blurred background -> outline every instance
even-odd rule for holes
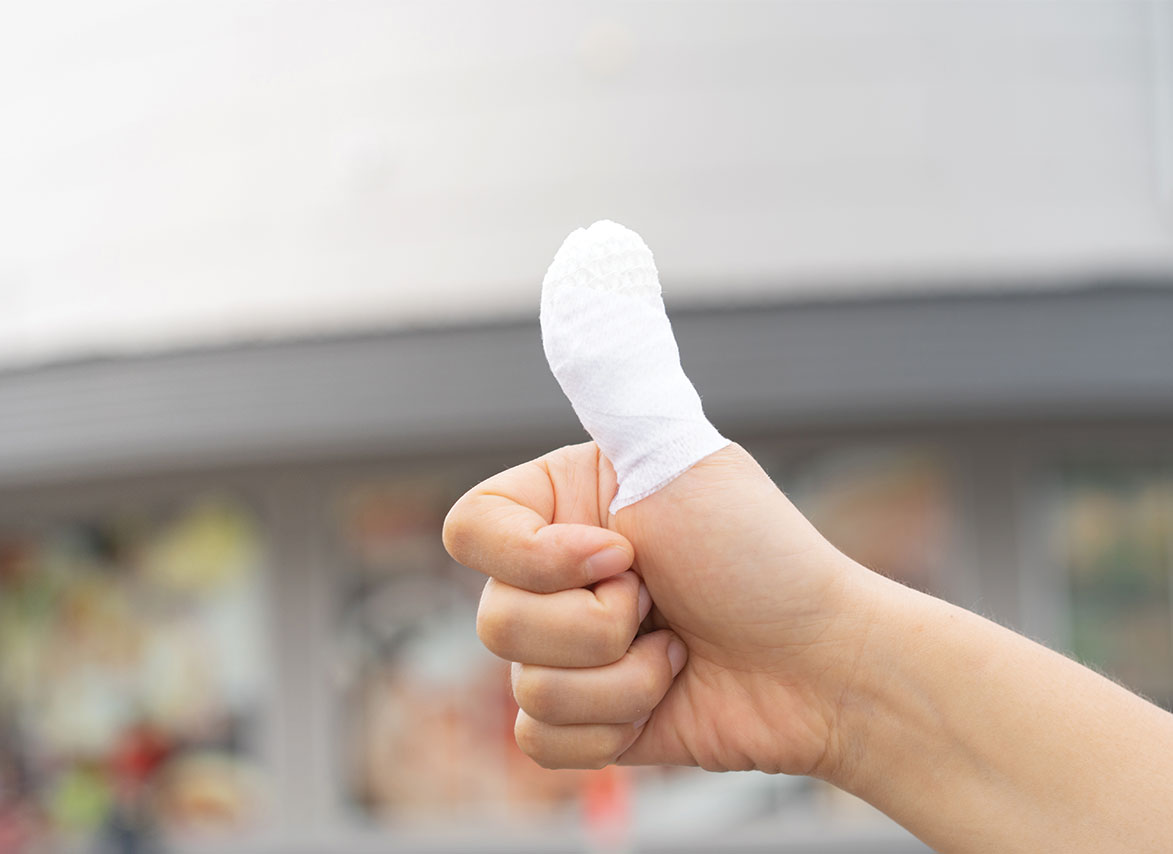
[[[540,278],[564,235],[601,217],[638,229],[656,253],[684,360],[716,425],[749,448],[828,537],[862,562],[1066,650],[1169,708],[1173,687],[1173,2],[1101,2],[291,2],[82,0],[6,6],[0,20],[0,851],[923,851],[914,840],[867,806],[811,780],[673,769],[543,772],[515,750],[506,666],[479,648],[473,626],[481,578],[446,558],[438,533],[448,505],[481,477],[583,435],[544,364],[536,324]]]

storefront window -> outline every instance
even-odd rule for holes
[[[1067,645],[1075,656],[1169,709],[1173,703],[1173,503],[1173,472],[1158,464],[1138,466],[1104,464],[1071,466],[1063,471],[1054,503],[1049,543],[1053,562],[1062,567],[1067,591]]]
[[[949,469],[939,454],[920,449],[867,446],[837,449],[798,461],[784,486],[798,502],[801,510],[832,543],[856,561],[918,589],[939,594],[942,586],[941,570],[948,563],[951,534],[956,523]]]
[[[263,792],[251,746],[261,709],[260,688],[264,671],[262,593],[263,539],[255,516],[245,504],[215,495],[178,503],[0,531],[0,851],[18,851],[33,838],[101,838],[108,850],[129,850],[134,841],[151,851],[150,840],[175,835],[217,834],[243,827],[255,819]]]

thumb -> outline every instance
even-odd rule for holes
[[[678,349],[663,303],[658,275],[650,249],[636,233],[610,221],[601,221],[574,232],[564,241],[547,273],[542,287],[541,322],[543,345],[550,367],[585,428],[615,468],[619,488],[610,506],[611,514],[656,492],[705,457],[730,444],[705,418],[698,394],[681,367]]]

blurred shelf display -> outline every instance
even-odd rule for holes
[[[1051,560],[1060,568],[1067,608],[1065,644],[1077,659],[1089,664],[1166,708],[1173,708],[1173,466],[1157,458],[1144,463],[1118,462],[1086,462],[1066,465],[1060,470],[1050,509],[1051,526],[1048,543]]]
[[[681,767],[548,772],[533,764],[515,746],[508,666],[481,648],[474,619],[484,577],[451,561],[439,537],[447,508],[472,483],[545,449],[536,445],[510,450],[330,461],[312,458],[284,467],[87,484],[83,495],[53,484],[0,505],[0,852],[85,851],[135,840],[142,851],[278,852],[306,840],[331,850],[692,851],[922,851],[923,847],[874,809],[818,781],[750,773],[716,775]],[[962,429],[876,431],[865,427],[832,435],[759,433],[745,442],[804,512],[843,551],[877,571],[945,598],[972,591],[983,612],[1011,623],[1041,604],[1056,612],[1055,632],[1034,633],[1167,706],[1173,696],[1173,596],[1170,585],[1173,491],[1170,442],[1160,430],[1138,445],[1128,431],[1053,429],[994,434]],[[1040,545],[1002,563],[974,546],[993,543],[1013,557],[1017,540]],[[1075,462],[1113,450],[1126,450],[1124,462]],[[1028,581],[1043,591],[1037,601],[1021,599]]]
[[[261,711],[265,668],[264,536],[252,508],[231,496],[212,494],[75,518],[54,518],[19,529],[0,524],[0,837],[16,835],[14,814],[62,845],[75,838],[95,838],[115,851],[135,840],[150,851],[157,836],[213,837],[249,826],[259,815],[266,790],[252,744]]]

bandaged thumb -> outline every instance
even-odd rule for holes
[[[612,513],[653,494],[705,457],[730,444],[706,419],[697,393],[681,367],[678,349],[663,303],[658,275],[650,249],[635,232],[608,220],[571,233],[556,254],[543,282],[540,316],[543,346],[551,369],[583,425],[615,468],[619,488],[609,508]]]

